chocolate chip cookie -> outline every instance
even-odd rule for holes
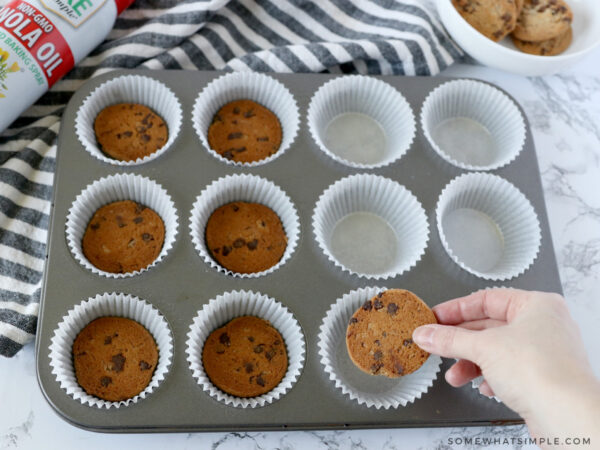
[[[464,19],[479,32],[495,42],[499,41],[509,34],[515,27],[517,19],[517,5],[514,0],[452,0],[453,5]]]
[[[76,378],[80,386],[89,394],[108,401],[119,401],[128,399],[137,395],[147,387],[151,380],[158,361],[158,350],[153,337],[143,326],[133,320],[120,317],[103,317],[90,322],[77,336],[73,345],[73,358]]]
[[[287,238],[280,219],[270,208],[257,203],[233,202],[220,207],[213,212],[207,223],[205,234],[206,244],[213,258],[223,267],[237,273],[255,273],[264,271],[276,265],[282,257],[287,246]]]
[[[260,318],[251,316],[243,316],[234,319],[222,327],[217,329],[211,333],[204,344],[202,352],[202,359],[205,372],[213,384],[223,391],[231,395],[245,398],[258,396],[270,391],[278,385],[286,373],[288,364],[287,353],[284,341],[279,332],[266,321]]]
[[[82,247],[84,255],[95,267],[106,272],[115,273],[129,273],[147,267],[158,257],[164,243],[165,231],[164,223],[158,214],[149,208],[128,200],[110,203],[97,210],[88,224],[82,242]]]
[[[573,18],[572,12],[568,5],[562,0],[524,0],[522,9],[513,32],[515,38],[524,41],[531,41],[536,42],[543,41],[555,38],[567,32],[571,25]]]
[[[112,158],[122,161],[134,161],[154,153],[165,145],[168,139],[168,133],[167,126],[163,119],[145,105],[124,103],[110,106],[102,110],[95,119],[94,128],[97,141],[102,151]]]
[[[238,100],[226,104],[215,115],[208,131],[208,141],[211,148],[225,158],[236,162],[247,163],[263,160],[278,151],[282,140],[282,128],[276,115],[265,107],[251,100]]]
[[[511,37],[513,42],[518,49],[529,54],[545,56],[554,56],[563,52],[568,48],[572,41],[573,33],[571,27],[564,33],[554,38],[548,40],[537,42],[524,41],[517,38],[513,35]]]
[[[391,289],[382,292],[364,303],[352,316],[347,327],[346,342],[349,355],[354,364],[363,371],[373,375],[382,375],[387,377],[394,378],[409,374],[419,369],[425,362],[430,355],[412,342],[412,332],[419,326],[438,322],[433,313],[425,303],[410,291],[398,289]]]

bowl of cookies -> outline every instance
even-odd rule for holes
[[[437,5],[440,16],[447,31],[459,46],[467,53],[482,64],[524,76],[538,76],[556,73],[571,65],[600,45],[600,1],[591,0],[438,0]]]

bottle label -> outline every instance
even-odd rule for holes
[[[82,24],[87,20],[103,6],[106,0],[40,0],[44,7],[56,14],[76,28]]]
[[[10,2],[0,10],[0,65],[0,94],[6,97],[9,86],[7,81],[3,81],[14,75],[13,72],[27,72],[34,78],[37,85],[47,87],[51,86],[69,71],[74,66],[74,59],[70,48],[63,36],[50,19],[34,6],[21,0],[15,0]]]

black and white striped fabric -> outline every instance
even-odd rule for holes
[[[412,0],[206,0],[202,1],[138,0],[121,15],[108,39],[0,136],[0,355],[12,356],[35,335],[45,257],[56,152],[56,137],[59,131],[61,113],[72,94],[86,79],[117,68],[208,70],[241,70],[285,72],[328,72],[373,74],[434,75],[462,56],[443,30],[426,1]]]

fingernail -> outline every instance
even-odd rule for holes
[[[416,329],[413,333],[413,339],[416,344],[422,347],[425,346],[430,347],[433,343],[433,339],[434,327],[429,326],[425,325],[426,326],[421,326]]]

